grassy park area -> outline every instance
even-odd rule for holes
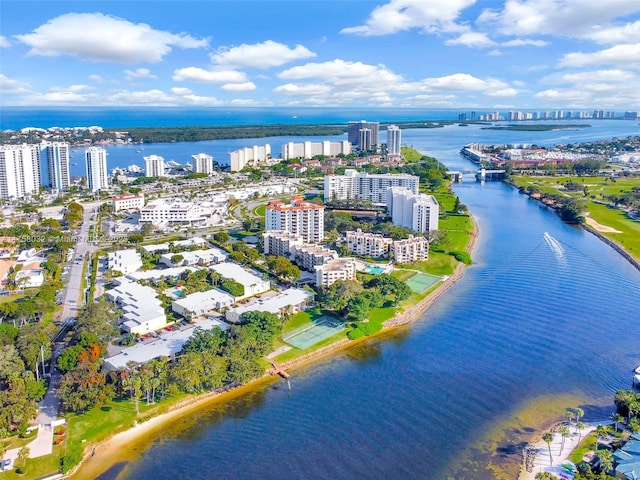
[[[532,190],[544,195],[554,195],[562,197],[571,197],[583,201],[585,210],[583,214],[586,223],[603,235],[617,243],[636,259],[640,261],[640,221],[634,219],[629,215],[628,210],[619,200],[640,188],[640,178],[578,177],[546,177],[516,176],[511,179],[519,187]]]

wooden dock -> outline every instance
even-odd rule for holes
[[[273,365],[272,375],[280,375],[281,377],[285,379],[289,379],[290,375],[276,362],[275,361],[271,361],[272,367]]]

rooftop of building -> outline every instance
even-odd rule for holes
[[[252,271],[244,268],[239,265],[232,263],[222,263],[210,266],[209,268],[217,272],[222,276],[233,280],[247,287],[259,283],[263,282],[261,277]]]

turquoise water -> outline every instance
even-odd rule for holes
[[[524,437],[535,425],[507,429],[497,446],[486,442],[485,434],[518,414],[528,404],[564,394],[579,399],[587,421],[604,421],[613,410],[613,392],[630,386],[630,373],[640,357],[640,325],[635,314],[640,293],[640,273],[611,249],[582,229],[562,223],[556,214],[502,183],[476,183],[470,174],[454,189],[478,221],[480,234],[473,255],[473,265],[465,270],[464,277],[411,327],[384,340],[370,342],[292,375],[290,392],[285,383],[268,386],[211,409],[166,430],[138,460],[108,478],[155,480],[182,478],[263,479],[419,478],[424,479],[463,478],[489,480],[497,477],[488,464],[509,465],[517,464]],[[513,132],[482,130],[476,126],[403,131],[403,142],[438,158],[450,168],[471,173],[476,167],[458,155],[461,146],[471,142],[498,143],[532,142],[541,145],[638,134],[638,125],[617,121],[600,121],[589,129],[573,132]],[[563,247],[553,252],[543,238],[546,231]],[[195,145],[174,145],[198,151]]]
[[[179,290],[176,290],[172,292],[173,294],[174,295],[178,297],[182,297],[184,296],[183,292]]]
[[[373,274],[382,274],[385,270],[385,268],[380,267],[376,267],[369,266],[367,269],[368,273]]]

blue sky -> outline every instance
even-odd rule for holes
[[[461,108],[597,108],[640,111],[640,0],[411,0],[187,1],[57,1],[1,0],[0,5],[0,105],[8,106],[337,106]]]

